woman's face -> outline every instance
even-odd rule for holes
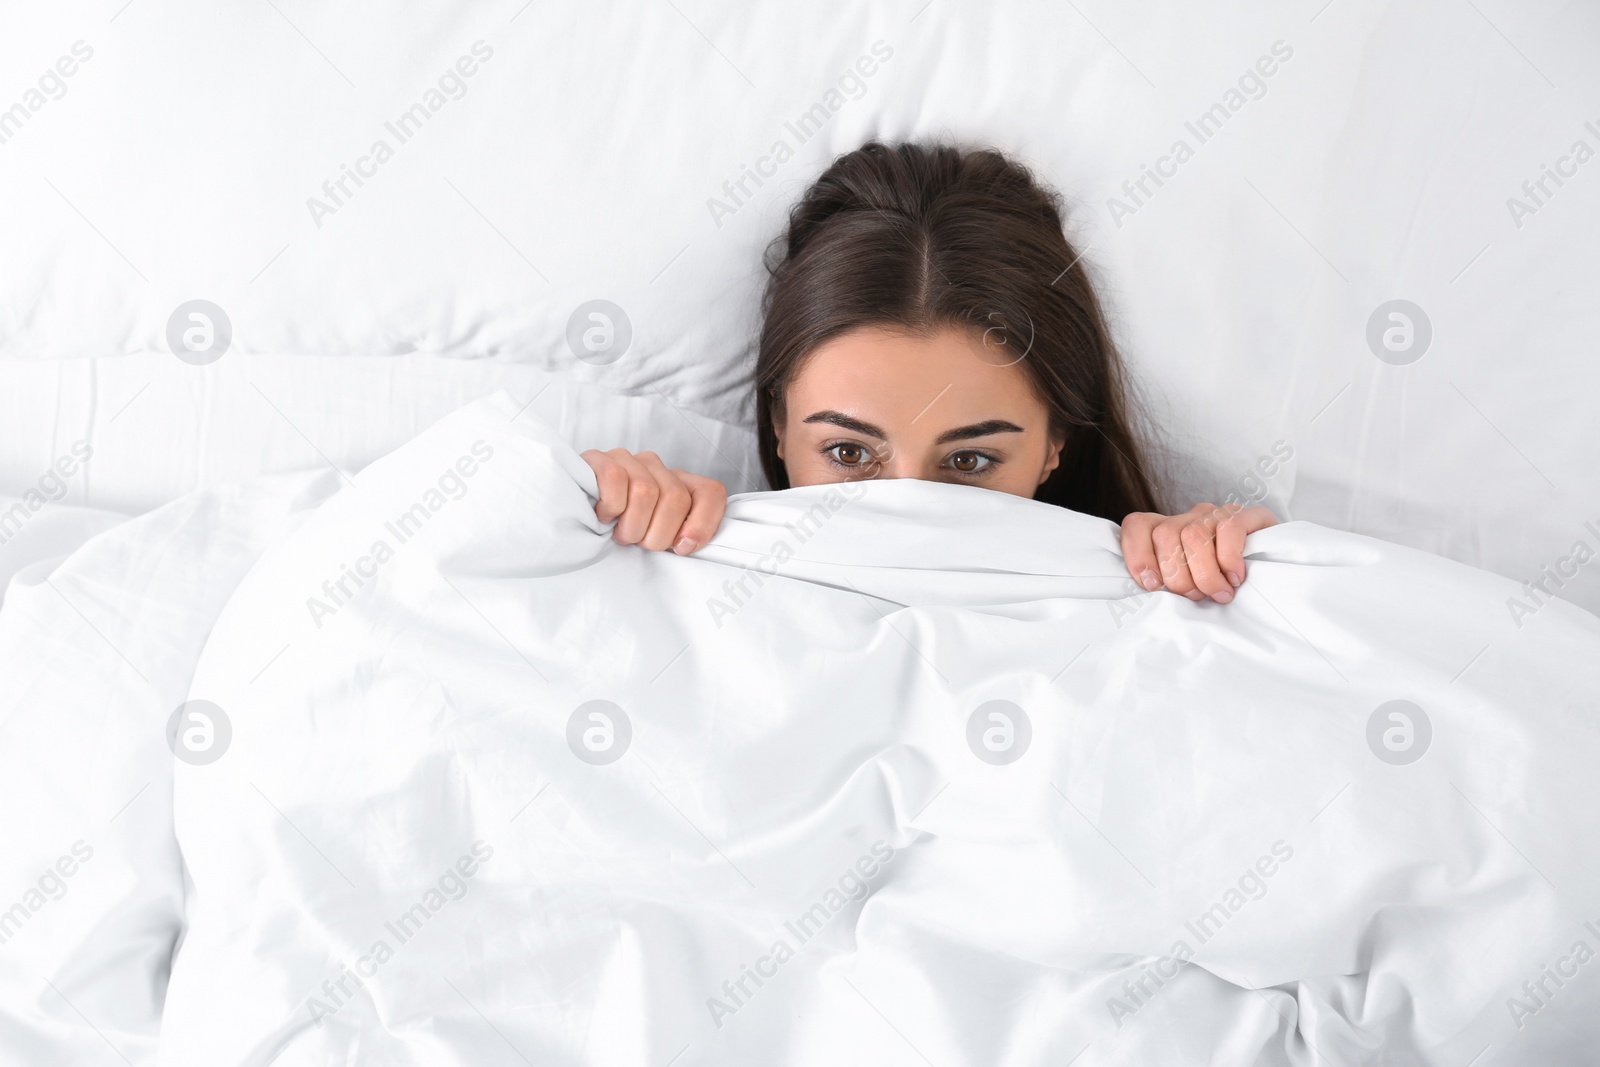
[[[971,484],[1029,498],[1058,464],[1062,440],[1050,438],[1047,406],[1038,398],[1009,348],[985,339],[979,331],[948,328],[926,336],[874,327],[854,330],[825,343],[807,357],[785,390],[783,414],[775,423],[778,446],[791,485],[800,486],[876,478],[906,478]]]

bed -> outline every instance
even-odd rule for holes
[[[0,552],[5,808],[17,827],[0,884],[0,1048],[18,1062],[673,1062],[1196,1063],[1567,1062],[1593,1042],[1593,836],[1600,477],[1595,468],[1594,259],[1576,238],[1600,221],[1586,59],[1600,25],[1580,9],[1366,4],[1203,6],[848,4],[824,13],[726,4],[191,4],[119,1],[17,8],[0,17],[0,177]],[[1252,580],[1232,613],[1142,597],[1120,582],[1109,527],[1060,517],[1053,565],[1020,532],[1011,576],[967,572],[903,525],[938,502],[907,486],[845,502],[763,582],[775,531],[817,507],[763,494],[747,397],[763,254],[794,198],[832,157],[870,138],[942,137],[1006,148],[1063,190],[1071,235],[1106,295],[1173,501],[1247,497],[1294,521],[1251,538]],[[707,561],[588,561],[577,449],[645,446],[744,495]],[[861,693],[831,710],[764,650],[808,612],[831,612],[874,659]],[[631,698],[598,691],[602,659],[616,688],[672,686],[679,721],[641,716],[615,765],[583,758]],[[408,552],[377,568],[353,500],[407,514],[432,486],[444,503]],[[375,968],[372,945],[421,902],[427,947]],[[819,900],[832,922],[798,967],[769,951]],[[234,730],[214,765],[183,759],[185,730]],[[984,739],[1025,721],[1031,756],[990,764]],[[1004,668],[958,680],[950,642],[971,642]],[[538,678],[589,658],[589,681],[544,694]],[[1208,950],[1184,926],[1208,913],[1228,927]],[[860,546],[892,528],[907,560]],[[610,601],[570,582],[607,572]],[[381,631],[399,658],[362,652]]]

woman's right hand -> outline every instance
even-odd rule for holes
[[[655,453],[647,451],[635,454],[620,448],[603,451],[589,449],[580,456],[594,471],[601,496],[594,510],[602,523],[614,521],[613,539],[619,544],[638,544],[649,550],[670,550],[688,556],[714,537],[726,508],[727,488],[716,480],[677,469],[667,469]]]

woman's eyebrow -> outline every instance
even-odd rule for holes
[[[937,439],[937,443],[942,444],[966,439],[986,436],[997,433],[1010,432],[1023,433],[1022,428],[1008,421],[994,419],[947,431]]]
[[[833,410],[823,410],[804,418],[803,423],[827,423],[881,440],[888,440],[887,433],[874,425]]]

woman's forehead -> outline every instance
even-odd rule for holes
[[[818,347],[807,357],[786,389],[789,418],[803,420],[823,409],[839,411],[867,421],[888,420],[903,425],[915,421],[917,429],[938,432],[952,425],[1012,415],[1044,414],[1022,367],[1006,361],[1006,348],[986,341],[979,331],[953,328],[918,334],[870,326],[843,334]]]

